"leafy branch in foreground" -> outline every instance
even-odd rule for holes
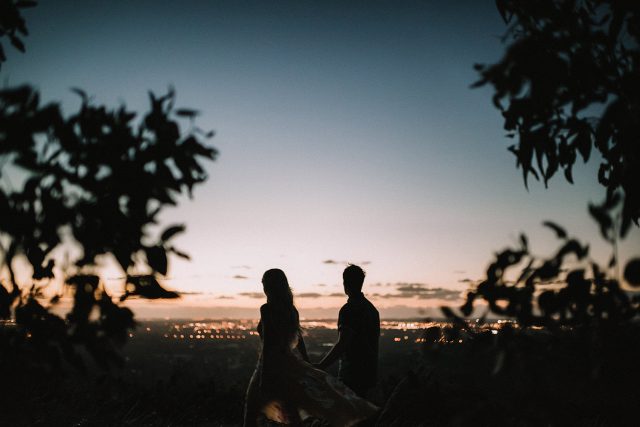
[[[83,90],[74,90],[83,98],[79,111],[65,119],[57,104],[40,105],[38,93],[29,86],[0,90],[0,245],[3,257],[0,269],[8,274],[8,284],[0,284],[0,318],[14,318],[16,325],[9,340],[6,335],[10,329],[5,328],[2,335],[13,347],[23,347],[44,361],[59,360],[61,355],[75,364],[81,363],[74,348],[80,343],[103,365],[118,358],[113,345],[124,342],[128,329],[134,326],[133,316],[130,310],[115,303],[94,271],[99,256],[113,256],[125,274],[122,299],[134,296],[146,298],[176,298],[177,294],[163,288],[157,280],[168,273],[168,254],[189,258],[172,244],[172,239],[184,230],[184,225],[171,225],[154,238],[148,229],[157,224],[157,217],[165,206],[176,205],[176,197],[184,193],[191,195],[194,186],[205,181],[207,175],[199,159],[215,159],[217,151],[203,142],[214,135],[193,126],[194,110],[174,110],[174,90],[159,98],[150,93],[150,109],[140,120],[123,106],[116,109],[93,105]],[[51,306],[59,303],[61,295],[54,296],[46,307],[41,304],[44,287],[54,279],[60,259],[59,252],[73,248],[80,254],[65,265],[66,285],[73,295],[73,307],[65,319],[50,313]],[[22,289],[16,278],[14,260],[25,259],[31,268],[33,283],[28,291]],[[177,119],[190,121],[187,131],[182,131]],[[4,357],[15,357],[20,351],[6,351]]]
[[[475,300],[482,299],[487,305],[485,316],[490,312],[500,317],[516,319],[520,326],[596,326],[600,324],[617,325],[626,323],[640,316],[640,295],[630,296],[622,287],[618,279],[608,277],[606,271],[617,266],[617,254],[613,254],[606,268],[602,268],[599,264],[588,257],[589,247],[570,237],[563,228],[554,223],[547,221],[542,224],[551,229],[561,241],[560,247],[552,257],[540,259],[530,253],[526,236],[521,235],[519,247],[506,249],[496,254],[495,260],[488,267],[485,278],[467,293],[466,302],[459,308],[464,317],[472,314]],[[615,196],[600,206],[590,206],[590,211],[599,224],[604,238],[615,238],[614,222],[620,202],[619,197]],[[640,259],[636,258],[628,262],[624,270],[625,280],[632,286],[640,286]],[[442,311],[450,318],[459,318],[449,307]],[[516,274],[508,275],[509,269],[524,265]]]
[[[518,140],[509,149],[516,157],[526,187],[529,174],[546,184],[561,169],[568,182],[573,182],[573,167],[579,155],[586,163],[591,157],[602,158],[597,180],[607,189],[605,203],[588,207],[613,253],[605,269],[589,258],[589,247],[568,236],[564,228],[550,222],[543,223],[561,240],[557,252],[546,259],[531,254],[526,236],[521,236],[519,244],[498,253],[487,269],[486,277],[468,292],[465,303],[457,310],[446,306],[441,309],[452,325],[430,327],[424,334],[424,371],[409,376],[397,387],[379,418],[379,425],[397,425],[414,416],[414,424],[449,426],[469,425],[518,426],[637,425],[637,412],[640,346],[640,295],[624,290],[618,267],[617,238],[624,238],[640,216],[640,169],[638,147],[640,132],[640,2],[609,0],[496,0],[498,11],[509,26],[503,40],[508,46],[499,63],[475,66],[481,78],[473,87],[488,85],[494,89],[493,103],[502,113],[507,136]],[[640,287],[640,258],[634,258],[624,268],[624,278],[630,287]],[[472,322],[468,319],[481,304],[485,312]],[[503,320],[497,323],[483,322],[490,314]],[[424,402],[429,402],[438,411],[424,411]],[[591,156],[594,147],[600,156]]]
[[[442,307],[442,312],[451,322],[446,325],[434,325],[423,332],[423,363],[397,386],[387,402],[378,421],[380,425],[400,425],[409,418],[414,424],[448,426],[473,425],[512,426],[581,426],[596,422],[601,426],[633,425],[638,422],[634,404],[640,396],[637,386],[640,372],[636,362],[640,354],[640,294],[625,290],[620,279],[613,278],[618,262],[615,246],[616,235],[614,219],[619,217],[622,199],[616,195],[602,204],[590,206],[589,212],[598,221],[603,237],[612,245],[613,255],[604,269],[589,257],[589,247],[569,236],[563,227],[548,221],[543,224],[561,241],[557,250],[551,257],[537,257],[531,253],[527,239],[523,234],[517,244],[496,254],[486,271],[486,277],[469,290],[465,304],[458,308]],[[628,262],[623,270],[625,282],[634,289],[640,287],[640,257]],[[423,402],[430,402],[438,411],[424,411]]]
[[[21,15],[20,10],[38,5],[35,1],[20,0],[16,1],[12,0],[0,0],[0,40],[6,36],[14,48],[24,53],[25,51],[25,46],[20,36],[27,36],[28,32],[25,21]],[[0,70],[3,63],[6,59],[4,48],[0,41]]]
[[[608,199],[623,189],[624,198],[619,235],[624,238],[633,220],[637,226],[640,215],[640,158],[638,152],[640,129],[640,2],[608,0],[497,0],[496,4],[501,15],[509,26],[503,40],[509,43],[506,52],[500,61],[491,65],[475,65],[482,78],[472,86],[491,85],[494,90],[493,103],[502,113],[508,138],[518,137],[518,142],[508,148],[516,157],[526,185],[529,173],[546,184],[561,168],[567,181],[573,182],[572,169],[579,154],[586,163],[591,156],[592,147],[598,150],[602,160],[598,172],[598,180],[606,189]]]

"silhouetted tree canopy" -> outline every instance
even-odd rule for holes
[[[123,343],[135,323],[131,310],[113,301],[96,272],[97,257],[113,256],[123,272],[121,301],[129,297],[155,298],[177,298],[179,294],[162,288],[158,279],[167,274],[169,254],[188,259],[187,254],[174,247],[172,238],[186,229],[183,224],[172,225],[153,236],[151,229],[164,206],[176,205],[176,198],[183,193],[191,194],[194,186],[206,180],[207,175],[201,164],[202,159],[214,160],[218,152],[204,142],[214,135],[194,126],[195,110],[174,108],[175,94],[173,90],[160,97],[150,93],[150,110],[140,116],[123,106],[115,108],[94,104],[83,90],[73,89],[81,99],[80,110],[66,117],[56,103],[41,104],[38,92],[29,86],[0,89],[0,272],[8,272],[9,283],[0,283],[0,319],[15,319],[15,327],[0,325],[0,364],[28,355],[49,364],[63,358],[77,366],[83,366],[75,347],[80,344],[103,366],[119,360],[115,345]],[[18,8],[34,5],[34,2],[1,0],[0,5],[0,38],[7,35],[15,48],[25,51],[16,33],[28,34]],[[60,302],[61,294],[55,295],[46,306],[42,304],[45,288],[60,270],[73,298],[73,307],[64,319],[52,313],[50,308]],[[22,288],[16,279],[14,262],[19,258],[27,261],[32,270],[32,284]],[[60,265],[62,251],[67,253],[66,260]]]
[[[638,224],[640,211],[640,2],[631,0],[496,0],[499,12],[509,26],[503,39],[507,44],[506,52],[500,61],[491,65],[475,65],[482,77],[474,86],[491,85],[495,91],[492,102],[502,113],[507,136],[517,138],[517,143],[508,148],[515,154],[526,185],[529,174],[546,183],[561,168],[568,182],[573,182],[572,169],[579,154],[585,162],[591,157],[592,146],[599,151],[602,158],[598,173],[598,181],[605,187],[610,200],[616,191],[624,190],[624,201],[619,234],[624,237],[632,221]]]
[[[13,46],[22,52],[25,52],[25,46],[20,36],[27,36],[28,32],[25,21],[20,13],[20,9],[36,6],[36,1],[28,1],[0,0],[0,70],[3,62],[7,59],[2,43],[2,39],[6,37]]]
[[[489,311],[502,317],[515,318],[521,326],[544,326],[548,327],[569,326],[591,327],[603,325],[618,326],[637,320],[640,315],[640,295],[629,295],[623,288],[619,280],[607,274],[618,264],[616,250],[605,267],[589,257],[589,246],[568,235],[563,227],[546,220],[543,225],[551,230],[561,242],[556,253],[545,259],[531,254],[526,236],[521,234],[519,247],[508,248],[496,254],[486,271],[486,277],[474,286],[467,294],[466,302],[459,309],[464,316],[471,316],[476,299],[484,300],[486,307],[485,318]],[[640,286],[640,257],[629,261],[624,269],[624,277],[628,284],[635,287]],[[595,207],[610,220],[607,231],[613,234],[613,217],[620,200],[614,195],[613,204],[607,201],[601,206]],[[445,307],[444,314],[462,325],[462,320],[449,308]]]
[[[543,222],[562,242],[557,252],[549,258],[540,258],[530,253],[527,236],[521,235],[519,246],[498,252],[487,269],[485,278],[472,287],[459,311],[466,317],[472,315],[476,301],[482,299],[486,305],[485,318],[490,312],[501,317],[515,318],[521,326],[616,326],[635,321],[640,314],[640,296],[630,294],[623,289],[620,275],[613,272],[618,268],[617,238],[626,236],[633,220],[637,224],[640,208],[640,2],[603,0],[496,0],[498,11],[509,26],[503,40],[509,43],[506,52],[499,62],[490,66],[475,65],[482,77],[473,87],[490,84],[495,90],[492,102],[502,113],[507,136],[518,139],[518,143],[508,148],[517,156],[517,166],[522,169],[525,185],[530,174],[546,183],[561,168],[568,182],[572,182],[572,168],[579,153],[586,163],[594,146],[603,158],[597,178],[606,188],[606,199],[601,205],[589,204],[589,213],[598,224],[602,238],[612,246],[612,256],[604,267],[589,257],[589,247],[568,235],[564,228],[550,221]],[[630,286],[640,286],[640,259],[634,258],[624,266],[624,278]],[[464,329],[465,323],[452,308],[443,307],[443,314]]]

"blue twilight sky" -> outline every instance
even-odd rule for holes
[[[148,103],[147,91],[164,92],[170,84],[177,88],[177,105],[201,110],[198,126],[218,131],[211,143],[221,152],[218,161],[206,165],[211,179],[195,191],[195,198],[163,214],[164,223],[185,222],[189,231],[176,240],[193,258],[192,262],[172,261],[168,286],[195,294],[177,304],[181,307],[257,307],[262,301],[249,293],[261,291],[260,277],[265,268],[283,267],[299,297],[296,302],[304,309],[337,307],[345,298],[323,296],[340,292],[342,262],[366,263],[368,293],[378,293],[377,305],[398,311],[443,303],[443,299],[391,298],[383,295],[398,293],[399,282],[460,291],[467,287],[460,280],[480,278],[493,252],[515,242],[520,231],[529,234],[533,250],[544,256],[554,250],[553,234],[539,225],[550,218],[592,244],[592,255],[604,263],[609,255],[586,211],[587,201],[600,201],[603,192],[596,182],[596,162],[574,169],[576,185],[570,186],[558,174],[547,189],[535,181],[526,192],[502,129],[501,117],[490,101],[491,90],[468,88],[477,79],[472,64],[497,60],[504,51],[499,39],[505,29],[492,0],[458,1],[84,1],[42,0],[38,7],[24,12],[30,31],[26,55],[7,48],[9,59],[0,73],[3,84],[31,83],[39,88],[45,101],[60,101],[68,113],[80,103],[69,87],[82,87],[100,103],[143,111]],[[623,255],[640,252],[640,234],[636,229],[622,246]],[[179,310],[174,306],[156,305],[142,313],[152,315]],[[117,277],[122,274],[106,263],[107,276]]]

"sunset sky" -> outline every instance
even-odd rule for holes
[[[195,197],[162,214],[163,224],[186,223],[187,231],[175,243],[192,256],[192,261],[172,260],[167,286],[188,293],[179,303],[133,304],[141,317],[248,316],[262,303],[260,277],[267,268],[280,267],[287,273],[303,316],[334,317],[343,301],[341,275],[346,262],[361,264],[367,272],[365,291],[386,316],[416,315],[421,308],[452,302],[471,280],[480,279],[494,252],[515,243],[520,232],[528,234],[533,251],[544,256],[555,250],[555,237],[540,222],[549,219],[565,226],[571,234],[591,243],[591,257],[606,264],[609,253],[587,211],[587,202],[600,202],[605,192],[596,182],[597,159],[574,169],[575,186],[566,183],[560,174],[552,179],[549,189],[534,181],[526,191],[503,133],[501,116],[491,103],[491,90],[468,88],[477,78],[472,64],[493,62],[501,56],[504,25],[492,0],[456,1],[82,1],[42,0],[39,6],[24,13],[30,31],[25,55],[7,47],[8,60],[1,71],[2,85],[34,84],[46,101],[59,101],[69,114],[80,102],[68,89],[80,86],[97,102],[143,111],[148,107],[148,89],[161,94],[171,85],[177,90],[177,105],[201,110],[197,125],[218,132],[211,142],[221,153],[217,161],[206,164],[210,179],[195,191]],[[640,253],[640,234],[636,228],[621,246],[622,259]],[[106,265],[104,275],[111,286],[119,286],[120,271]]]

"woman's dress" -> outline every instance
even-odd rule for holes
[[[288,424],[296,419],[310,415],[324,420],[337,427],[350,426],[373,416],[379,410],[376,406],[358,396],[351,390],[334,377],[304,361],[295,350],[299,334],[289,339],[279,323],[273,308],[266,304],[261,308],[261,319],[258,330],[263,341],[262,351],[247,392],[248,405],[253,401],[259,411],[271,420]]]

